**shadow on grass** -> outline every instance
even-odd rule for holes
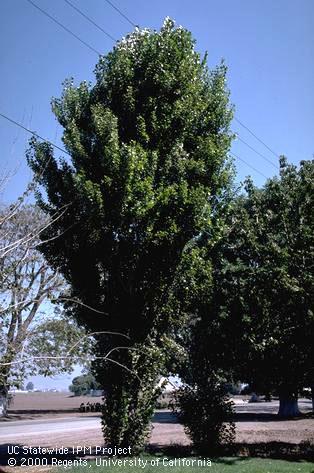
[[[305,442],[298,444],[293,444],[282,442],[270,442],[266,443],[237,443],[231,446],[226,445],[218,451],[214,452],[210,452],[206,455],[202,454],[202,458],[207,456],[215,461],[215,463],[223,463],[227,465],[231,465],[253,458],[265,458],[289,461],[314,461],[314,444],[309,442]],[[49,447],[32,446],[32,453],[25,453],[23,446],[9,443],[5,443],[0,446],[0,473],[1,471],[1,466],[7,466],[10,458],[16,459],[16,466],[36,466],[36,460],[46,459],[47,466],[53,464],[53,460],[73,460],[87,457],[92,458],[96,456],[96,452],[93,446],[91,451],[87,450],[78,454],[69,449],[67,453],[59,452],[53,449],[51,453],[42,450]],[[200,455],[193,447],[174,444],[167,446],[161,446],[157,444],[152,444],[147,446],[145,453],[153,456],[173,458],[181,458],[196,457]]]
[[[247,443],[236,443],[232,445],[223,446],[219,451],[208,453],[211,458],[229,457],[220,461],[231,463],[249,458],[263,458],[278,459],[290,461],[314,461],[314,443],[308,442],[302,442],[299,444],[293,444],[285,442],[275,442]],[[190,445],[186,446],[174,444],[167,446],[163,446],[156,444],[152,444],[147,447],[147,452],[158,456],[177,457],[182,457],[197,456],[196,450]]]

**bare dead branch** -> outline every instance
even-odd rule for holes
[[[72,201],[71,203],[67,204],[60,208],[65,209],[60,213],[56,213],[57,215],[54,219],[54,217],[42,226],[33,230],[26,235],[10,244],[0,249],[0,258],[4,258],[7,254],[15,249],[21,245],[25,245],[31,241],[35,238],[38,238],[41,233],[45,231],[48,227],[52,225],[62,217],[65,213],[70,205],[72,205]]]

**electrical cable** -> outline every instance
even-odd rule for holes
[[[245,144],[246,146],[252,150],[266,161],[278,170],[278,166],[277,166],[269,159],[258,151],[244,140],[239,136],[238,135],[238,140]]]
[[[99,56],[103,55],[97,50],[79,37],[68,28],[61,23],[59,21],[44,10],[31,0],[25,0],[37,9],[44,15],[46,16],[53,21],[60,27],[79,41],[84,45],[95,53]]]
[[[264,174],[249,163],[245,160],[236,154],[230,151],[229,150],[229,154],[230,154],[241,161],[242,162],[248,166],[253,170],[258,173],[263,177],[267,179],[269,178]]]
[[[244,128],[261,143],[273,154],[278,158],[280,156],[274,151],[262,140],[248,127],[239,120],[238,118],[234,117],[235,121],[236,121]]]
[[[88,21],[92,24],[97,28],[109,38],[113,41],[116,42],[117,40],[110,34],[106,31],[93,20],[78,8],[74,5],[68,0],[64,0],[69,6],[75,10]]]
[[[52,142],[44,138],[35,132],[29,129],[21,124],[17,122],[13,119],[0,112],[0,116],[7,120],[8,121],[23,129],[29,133],[43,141],[48,143],[55,148],[64,153],[70,156],[71,156],[70,153],[65,150]]]
[[[134,27],[138,27],[138,25],[137,25],[128,18],[124,13],[109,0],[104,0],[113,8],[125,19]]]

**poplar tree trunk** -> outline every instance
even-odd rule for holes
[[[9,387],[8,383],[9,375],[9,370],[7,366],[2,366],[0,370],[0,417],[3,417],[7,416],[7,413],[9,401]],[[7,360],[6,356],[1,360],[7,361]]]
[[[0,388],[0,417],[4,417],[7,416],[8,402],[8,390],[7,386],[1,385]]]

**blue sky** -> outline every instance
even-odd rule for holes
[[[214,67],[223,57],[229,67],[228,82],[236,116],[272,149],[279,154],[285,154],[291,162],[296,163],[303,159],[309,159],[313,156],[314,94],[314,0],[198,0],[193,2],[186,0],[112,0],[135,24],[159,29],[165,16],[173,17],[178,23],[191,30],[197,42],[197,49],[203,54],[207,49],[209,67]],[[1,50],[0,99],[0,111],[52,141],[60,145],[61,131],[50,109],[51,96],[60,96],[62,80],[73,75],[75,81],[93,80],[93,71],[98,56],[44,16],[26,0],[1,0],[0,5],[0,46]],[[8,202],[20,195],[31,176],[25,161],[25,152],[29,135],[0,117],[0,175],[5,170],[15,173],[2,197]],[[78,14],[63,0],[32,0],[96,49],[105,54],[112,48],[113,42]],[[104,0],[71,0],[73,4],[97,22],[100,26],[117,39],[126,34],[133,27]],[[276,173],[276,169],[240,141],[236,141],[231,149],[267,177]],[[276,157],[235,121],[232,129],[243,139],[270,160],[276,162]],[[258,186],[266,179],[240,161],[236,160],[239,181],[250,173]]]
[[[228,82],[237,117],[278,154],[286,154],[293,163],[312,157],[313,149],[314,99],[314,2],[310,0],[200,0],[192,2],[187,0],[114,0],[116,5],[135,23],[146,27],[159,28],[165,16],[171,16],[180,24],[191,30],[197,41],[197,47],[200,52],[208,51],[208,63],[211,68],[224,58],[229,68]],[[73,76],[77,82],[84,80],[93,80],[93,70],[98,56],[51,21],[25,0],[2,0],[0,7],[1,66],[0,111],[56,143],[60,144],[61,129],[57,124],[50,109],[50,97],[60,95],[62,82],[66,77]],[[5,200],[11,200],[21,193],[31,175],[25,163],[25,149],[29,137],[27,133],[6,122],[0,116],[1,172],[5,169],[15,173],[5,194]],[[113,42],[83,18],[62,0],[33,0],[42,8],[99,51],[106,53],[112,48]],[[74,4],[117,39],[126,34],[132,27],[104,0],[71,0]],[[239,141],[233,144],[233,151],[265,175],[270,177],[277,169]],[[275,157],[235,121],[232,129],[240,133],[240,137],[269,159],[276,161]],[[239,180],[250,173],[258,185],[263,184],[264,178],[240,161],[236,161]]]
[[[28,378],[24,383],[24,387],[26,386],[28,381],[32,381],[34,385],[34,389],[40,389],[38,390],[47,389],[67,390],[71,383],[73,378],[81,374],[82,370],[79,366],[75,366],[74,371],[70,374],[63,374],[48,378],[41,376],[33,376]]]

